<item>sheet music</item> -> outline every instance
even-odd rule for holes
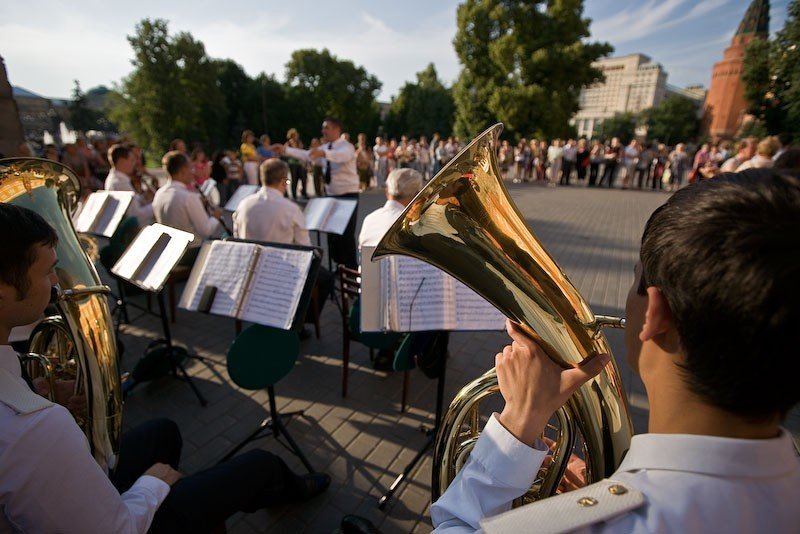
[[[305,224],[307,230],[315,230],[324,231],[325,222],[333,208],[335,199],[328,197],[317,197],[309,200],[304,210]]]
[[[452,279],[436,267],[416,259],[400,256],[392,258],[394,279],[390,285],[390,302],[394,302],[393,317],[390,317],[392,330],[404,332],[412,331],[443,330],[453,329],[455,325],[455,316],[452,286]]]
[[[159,224],[153,224],[142,230],[112,268],[113,273],[150,291],[159,291],[163,286],[169,274],[178,262],[193,239],[193,234]]]
[[[291,328],[310,267],[313,252],[262,246],[247,294],[240,315],[242,320],[283,329]]]
[[[84,206],[75,221],[76,231],[110,237],[117,228],[123,218],[130,203],[133,199],[134,194],[130,192],[112,191],[99,191],[90,195],[86,200]]]
[[[341,235],[343,234],[357,206],[357,200],[341,199],[329,199],[333,201],[332,207],[322,230],[326,232]]]
[[[238,187],[226,204],[224,209],[227,211],[232,212],[236,211],[240,203],[247,197],[257,192],[261,188],[257,185],[249,184],[243,184]]]
[[[481,296],[458,280],[452,279],[455,290],[455,299],[456,329],[461,330],[503,330],[505,326],[505,316]]]
[[[235,316],[254,257],[256,253],[257,245],[249,243],[214,241],[193,295],[187,309],[197,311],[205,287],[209,285],[216,286],[217,290],[209,313],[228,316]]]

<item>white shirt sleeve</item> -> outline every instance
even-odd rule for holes
[[[431,506],[431,515],[435,531],[441,533],[469,533],[478,531],[480,519],[509,510],[513,500],[522,495],[530,488],[541,465],[548,452],[547,447],[538,441],[535,448],[529,447],[518,440],[498,422],[497,414],[493,414],[484,428],[467,462],[441,497]]]
[[[2,477],[18,488],[7,496],[5,512],[8,519],[19,530],[28,532],[92,533],[96,532],[143,533],[148,530],[157,509],[170,491],[170,486],[155,477],[143,476],[123,495],[119,494],[106,475],[90,454],[88,442],[65,409],[57,406],[31,416],[38,418],[3,455],[14,455],[19,460],[5,464],[11,468]]]
[[[355,156],[355,147],[350,143],[341,143],[340,146],[328,149],[323,145],[322,147],[325,153],[325,158],[332,163],[346,163],[352,160]]]
[[[197,235],[202,238],[210,237],[218,229],[219,221],[207,213],[197,193],[187,192],[186,197],[185,205],[189,219]]]
[[[285,149],[285,155],[293,158],[306,161],[310,160],[309,154],[309,150],[299,149],[294,147],[290,147],[286,146]]]
[[[310,246],[311,244],[309,233],[305,226],[305,218],[303,212],[295,205],[296,209],[293,218],[293,243],[301,245]]]

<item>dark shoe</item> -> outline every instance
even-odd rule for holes
[[[365,518],[354,515],[347,515],[342,519],[340,527],[343,534],[379,534],[379,531],[372,522]]]
[[[324,473],[313,473],[302,476],[301,478],[303,482],[303,487],[300,493],[299,500],[307,500],[325,491],[330,486],[331,480],[330,476]]]

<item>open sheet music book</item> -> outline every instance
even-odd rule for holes
[[[134,196],[134,192],[114,191],[98,191],[88,196],[80,212],[77,216],[74,223],[77,232],[94,234],[106,237],[110,237],[120,224]]]
[[[161,291],[171,271],[180,260],[189,245],[194,238],[194,234],[156,223],[142,229],[110,271],[128,281],[148,291]]]
[[[301,295],[305,286],[313,256],[312,250],[297,250],[233,241],[214,241],[203,245],[180,301],[180,307],[194,311],[198,310],[206,286],[217,287],[208,313],[227,316],[254,323],[284,329],[290,329],[294,320]]]
[[[341,199],[329,197],[319,197],[310,199],[304,211],[306,230],[321,231],[340,235],[344,232],[357,205],[356,199]]]
[[[370,259],[375,247],[361,247],[362,264],[361,325],[362,331],[387,331],[404,332],[438,330],[504,330],[505,316],[486,300],[464,284],[434,266],[413,258],[402,256],[392,256],[373,263]]]
[[[226,204],[224,208],[226,211],[233,212],[237,209],[240,203],[247,197],[257,192],[261,188],[257,185],[243,184],[238,187]]]

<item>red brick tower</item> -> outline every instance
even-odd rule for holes
[[[757,38],[768,38],[769,30],[769,0],[752,0],[750,5],[721,61],[714,65],[711,81],[705,104],[703,125],[705,133],[715,139],[732,138],[740,126],[746,107],[742,77],[745,50],[748,43]]]

